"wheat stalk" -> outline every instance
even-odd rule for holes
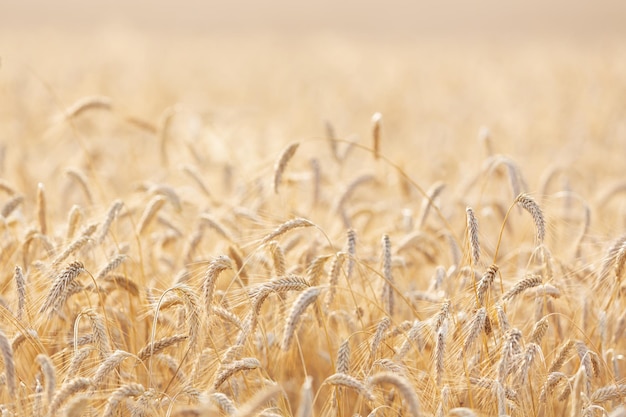
[[[282,177],[287,165],[294,155],[300,144],[296,142],[291,144],[286,148],[282,151],[274,167],[274,191],[277,195]]]
[[[37,362],[41,368],[42,373],[44,376],[45,386],[45,390],[48,403],[51,404],[53,399],[56,386],[56,371],[50,357],[44,354],[39,354],[36,358]]]
[[[53,259],[51,263],[51,268],[56,271],[61,264],[61,263],[65,261],[68,257],[82,248],[89,242],[91,235],[95,232],[97,228],[97,224],[95,223],[84,227],[80,234],[80,236],[71,242],[69,246],[65,250],[59,254]]]
[[[78,377],[71,380],[63,385],[58,392],[57,392],[49,406],[47,417],[54,417],[61,406],[77,393],[84,391],[92,387],[91,379],[82,377]]]
[[[16,315],[18,320],[22,320],[25,311],[26,301],[26,284],[24,276],[22,270],[20,266],[15,267],[14,277],[18,299],[18,307]]]
[[[237,410],[233,401],[224,394],[219,392],[215,392],[210,394],[209,398],[220,407],[223,412],[230,416],[236,414]]]
[[[445,188],[446,184],[442,182],[437,182],[430,187],[427,191],[422,203],[420,219],[418,222],[420,229],[422,229],[426,223],[431,207],[434,203],[434,201]]]
[[[233,375],[238,372],[246,370],[253,370],[261,367],[261,363],[255,358],[245,358],[222,366],[218,371],[212,385],[213,389],[216,390],[227,380]]]
[[[508,301],[512,299],[526,290],[530,288],[536,287],[542,284],[542,277],[539,275],[530,275],[516,283],[513,288],[506,292],[502,297],[503,301]]]
[[[448,328],[447,319],[445,319],[437,331],[435,344],[434,351],[434,360],[435,378],[437,386],[441,386],[443,375],[445,370],[444,363],[444,358],[446,347],[446,339]]]
[[[329,310],[332,303],[334,299],[336,292],[337,286],[345,257],[345,254],[342,252],[338,252],[335,256],[331,265],[329,276],[329,290],[327,294],[324,306],[325,310]]]
[[[424,323],[418,320],[414,320],[406,336],[405,340],[401,346],[397,351],[396,356],[395,355],[396,360],[401,360],[409,351],[412,345],[416,344],[419,352],[421,352],[424,346],[424,340],[422,336],[422,332],[424,331]]]
[[[211,197],[211,194],[208,188],[202,179],[196,168],[190,165],[182,165],[181,170],[187,174],[207,197]]]
[[[540,344],[547,331],[549,324],[547,317],[543,317],[542,319],[535,323],[530,337],[528,342],[533,343]]]
[[[622,400],[626,395],[626,384],[615,384],[600,388],[595,391],[590,398],[591,402],[596,404],[603,403],[609,401],[613,401]]]
[[[189,335],[176,335],[172,336],[168,336],[153,342],[149,343],[138,351],[137,356],[138,358],[143,361],[150,357],[150,356],[155,355],[161,352],[168,347],[173,346],[189,338]]]
[[[66,237],[69,240],[73,238],[81,218],[83,216],[83,212],[82,208],[78,205],[74,204],[71,208],[68,214],[67,228]]]
[[[485,299],[487,292],[491,287],[495,278],[496,273],[498,272],[499,268],[496,264],[491,264],[482,277],[478,285],[477,290],[477,294],[478,302],[480,306],[485,306]]]
[[[123,254],[118,254],[112,259],[97,273],[95,277],[96,281],[101,280],[107,276],[113,271],[119,267],[128,257]]]
[[[220,273],[227,269],[232,269],[232,261],[228,256],[221,255],[211,261],[203,278],[202,283],[203,294],[205,309],[207,315],[211,310],[211,306],[213,302],[213,295],[215,290],[215,286]]]
[[[5,373],[5,379],[8,392],[10,398],[15,398],[17,388],[16,383],[16,373],[13,352],[10,342],[4,332],[0,328],[0,351],[2,355],[4,363]]]
[[[47,233],[46,208],[46,204],[45,189],[43,183],[38,183],[37,192],[37,217],[39,224],[39,230],[41,234],[46,235]]]
[[[469,324],[469,332],[465,339],[462,351],[463,355],[467,355],[468,352],[485,328],[486,318],[487,320],[487,315],[485,307],[481,307],[476,313]]]
[[[133,355],[125,351],[121,350],[116,350],[104,360],[96,370],[95,374],[92,378],[92,382],[93,386],[97,389],[101,387],[104,383],[107,375],[120,365],[126,358],[133,357]]]
[[[24,198],[22,195],[18,195],[13,197],[6,203],[5,204],[0,211],[0,215],[4,218],[6,219],[18,206],[24,202]]]
[[[75,118],[79,116],[85,112],[92,109],[112,110],[112,101],[109,97],[103,96],[87,96],[78,100],[64,110],[64,114],[67,119]]]
[[[518,204],[523,208],[530,214],[533,219],[535,226],[537,230],[537,239],[539,243],[543,243],[545,237],[546,229],[545,220],[543,212],[536,201],[530,196],[523,193],[518,195],[514,202]]]
[[[365,384],[354,377],[346,374],[340,373],[336,373],[324,379],[324,384],[347,387],[353,389],[369,401],[373,402],[375,399],[373,394],[370,390]]]
[[[385,383],[393,385],[402,395],[405,401],[405,403],[410,415],[414,417],[420,417],[420,409],[419,400],[415,391],[415,390],[408,380],[404,377],[391,372],[382,372],[376,374],[369,378],[368,383],[371,386]]]
[[[391,324],[389,317],[385,317],[380,320],[370,346],[370,361],[373,361],[375,357],[379,346],[386,332],[389,328]]]
[[[265,246],[267,246],[272,256],[275,274],[279,276],[285,275],[286,271],[286,265],[285,254],[283,250],[277,241],[271,241]]]
[[[300,318],[307,306],[316,301],[322,289],[318,287],[310,287],[300,294],[294,302],[285,324],[283,340],[281,346],[283,351],[287,351],[289,349],[295,330]]]
[[[378,112],[373,114],[371,121],[372,121],[372,129],[373,147],[374,157],[377,161],[380,156],[380,146],[381,134],[382,114]]]
[[[44,313],[50,310],[51,312],[60,309],[63,305],[68,296],[68,290],[78,275],[84,271],[84,265],[78,261],[70,263],[66,269],[59,274],[53,283],[43,304],[38,313]]]
[[[115,417],[120,402],[130,397],[137,397],[142,395],[145,393],[145,389],[143,385],[136,383],[132,383],[122,386],[113,392],[109,397],[103,413],[103,417]]]
[[[296,218],[286,222],[282,224],[262,239],[261,244],[262,246],[291,230],[298,228],[315,226],[315,224],[308,220],[303,218]]]
[[[156,195],[151,199],[143,212],[141,217],[138,223],[137,230],[137,235],[143,235],[147,231],[148,227],[159,211],[163,206],[167,200],[166,198],[160,195]]]
[[[105,219],[100,228],[100,230],[96,241],[98,244],[102,244],[108,233],[113,222],[123,207],[124,204],[122,200],[115,200],[111,205],[108,210]]]
[[[109,339],[105,325],[104,320],[101,315],[97,313],[94,309],[88,308],[82,311],[75,321],[78,321],[82,315],[88,317],[91,323],[93,338],[95,346],[103,360],[107,358],[110,354],[110,344]]]
[[[564,343],[563,343],[559,351],[556,356],[553,360],[548,369],[548,372],[551,373],[559,371],[564,363],[569,357],[571,352],[574,347],[575,343],[573,340],[568,340]]]
[[[67,378],[71,378],[75,377],[79,372],[81,366],[85,360],[91,353],[94,349],[90,346],[85,347],[75,351],[71,359],[68,367],[66,372]]]
[[[389,236],[385,234],[382,238],[383,266],[383,276],[384,280],[382,297],[384,306],[389,316],[393,316],[394,308],[394,281],[392,273],[391,244]]]
[[[478,222],[475,215],[473,210],[471,207],[467,207],[466,210],[467,233],[470,244],[472,261],[473,261],[474,265],[477,265],[480,259],[480,245],[478,233]]]
[[[70,168],[65,171],[66,175],[78,183],[86,198],[89,205],[93,204],[93,197],[88,182],[87,178],[84,173],[79,170],[75,168]]]

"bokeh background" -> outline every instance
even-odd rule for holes
[[[4,1],[0,5],[0,95],[0,123],[8,161],[26,160],[24,181],[41,181],[59,171],[58,165],[38,162],[65,159],[77,146],[63,126],[55,123],[68,107],[86,96],[106,96],[115,104],[114,120],[100,120],[102,112],[91,118],[90,134],[107,143],[104,172],[115,172],[117,163],[158,154],[151,138],[141,136],[123,123],[131,117],[154,127],[167,109],[179,105],[187,116],[179,119],[178,143],[194,143],[195,152],[203,152],[213,164],[236,164],[243,158],[254,163],[238,165],[252,175],[270,166],[277,153],[293,140],[320,140],[326,136],[325,125],[330,121],[338,137],[369,145],[372,113],[383,113],[384,153],[426,184],[445,178],[462,185],[465,172],[471,172],[486,155],[477,135],[486,126],[492,134],[493,152],[506,154],[524,168],[531,190],[537,191],[542,177],[556,162],[567,167],[579,193],[588,197],[596,192],[598,178],[609,186],[621,178],[626,142],[626,3],[618,0],[586,1],[404,1],[230,1],[36,1]],[[115,180],[117,192],[130,187],[129,180]],[[150,171],[149,164],[128,164],[136,169]],[[126,172],[132,177],[143,178],[147,172]],[[15,141],[29,146],[9,146]]]
[[[117,25],[144,32],[208,34],[213,33],[246,34],[269,33],[294,34],[328,32],[339,34],[382,36],[406,36],[453,35],[464,37],[471,33],[508,35],[554,34],[570,36],[623,33],[626,14],[626,4],[618,0],[585,1],[579,0],[531,1],[513,1],[479,0],[468,2],[449,0],[439,1],[427,0],[355,1],[298,1],[272,0],[260,2],[246,0],[226,1],[205,1],[199,0],[163,1],[133,0],[93,1],[65,0],[50,2],[38,0],[2,2],[0,22],[4,29],[37,30],[43,28],[73,30],[84,33],[103,31]]]

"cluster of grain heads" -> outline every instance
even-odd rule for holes
[[[624,399],[624,330],[626,323],[621,286],[626,262],[625,237],[616,240],[598,263],[581,264],[581,259],[592,259],[600,244],[589,238],[577,247],[574,261],[557,233],[547,239],[548,223],[542,209],[528,193],[519,168],[510,159],[490,153],[487,171],[507,175],[516,197],[512,201],[484,186],[479,196],[466,187],[463,194],[440,200],[442,191],[455,189],[449,178],[440,178],[417,201],[409,191],[398,198],[397,190],[372,188],[392,166],[381,151],[381,116],[372,118],[373,149],[356,144],[342,153],[335,132],[328,133],[333,159],[308,154],[313,173],[314,205],[299,195],[303,187],[288,187],[287,173],[299,144],[288,145],[275,161],[272,190],[263,176],[239,183],[240,172],[234,165],[224,198],[210,173],[223,173],[200,152],[175,175],[166,169],[160,178],[142,178],[133,196],[120,195],[100,206],[94,192],[95,170],[67,170],[81,205],[67,200],[68,213],[58,213],[53,182],[22,194],[2,180],[5,241],[0,249],[5,265],[21,265],[3,273],[0,300],[1,332],[0,402],[6,415],[207,416],[323,417],[354,414],[375,416],[610,415]],[[530,245],[509,212],[517,206],[533,219],[536,245]],[[364,173],[354,172],[348,151],[371,151],[378,161]],[[175,109],[168,110],[153,133],[161,136],[162,147],[173,135]],[[407,174],[404,186],[416,186]],[[603,290],[588,298],[592,287]]]

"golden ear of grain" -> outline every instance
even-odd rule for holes
[[[513,288],[506,292],[502,297],[503,301],[508,301],[512,299],[526,290],[530,288],[536,287],[542,284],[542,277],[539,275],[529,275],[515,284]]]
[[[46,201],[44,185],[42,183],[38,183],[37,194],[37,216],[39,224],[39,229],[42,236],[47,234],[46,209]]]
[[[72,179],[77,182],[85,195],[87,201],[90,205],[93,204],[93,196],[91,192],[87,178],[83,172],[75,168],[70,168],[66,170],[66,174]]]
[[[285,275],[286,271],[286,265],[285,254],[282,248],[277,241],[271,241],[265,246],[267,246],[272,256],[274,269],[276,276],[281,276]]]
[[[410,383],[408,379],[400,375],[390,372],[382,372],[376,374],[369,378],[368,383],[369,386],[378,385],[385,383],[392,385],[400,392],[404,400],[410,415],[414,417],[420,417],[420,407],[419,400],[417,396],[415,388]]]
[[[475,265],[477,265],[480,259],[480,244],[478,234],[478,222],[475,215],[473,210],[470,206],[466,208],[467,226],[467,231],[468,237],[470,244],[472,260]]]
[[[92,379],[92,382],[95,388],[100,388],[104,383],[107,375],[123,362],[125,358],[133,357],[133,355],[125,351],[121,350],[117,350],[108,357],[103,361],[97,369]]]
[[[87,96],[80,99],[67,108],[66,108],[64,112],[67,119],[75,118],[79,116],[88,110],[93,109],[112,110],[112,101],[109,97],[103,96]]]
[[[372,340],[370,347],[370,361],[374,361],[378,347],[383,339],[384,335],[391,325],[391,321],[388,317],[384,317],[379,323],[377,327],[376,332]]]
[[[287,148],[285,148],[282,152],[275,165],[274,170],[274,192],[277,194],[279,190],[279,186],[281,182],[282,177],[287,165],[294,155],[299,146],[298,142],[290,144]]]
[[[316,301],[322,289],[318,287],[310,287],[298,296],[298,297],[294,302],[285,324],[284,336],[281,347],[283,351],[287,351],[289,348],[300,318],[307,306]]]
[[[17,388],[16,381],[16,375],[14,359],[13,354],[13,350],[10,342],[4,332],[0,328],[0,350],[4,362],[5,374],[5,379],[8,393],[11,398],[15,398]]]
[[[596,404],[600,404],[608,401],[612,401],[623,400],[626,396],[626,384],[614,384],[597,389],[592,395],[590,399],[592,403]]]
[[[128,257],[123,254],[118,254],[110,261],[97,273],[95,277],[96,281],[103,279],[123,263]]]
[[[77,204],[73,205],[68,214],[67,230],[66,237],[68,240],[72,239],[77,228],[81,218],[83,215],[83,209]]]
[[[426,223],[430,210],[434,203],[434,201],[441,193],[445,189],[446,185],[444,182],[438,181],[431,186],[427,191],[425,196],[422,201],[420,219],[418,223],[421,229]]]
[[[385,234],[382,238],[383,266],[383,274],[384,280],[382,297],[384,305],[389,316],[393,316],[394,304],[394,281],[392,273],[391,244],[389,236]]]
[[[93,386],[90,378],[79,377],[71,380],[63,385],[56,394],[49,406],[47,417],[53,417],[57,415],[57,412],[65,402],[77,393],[84,391]]]
[[[147,230],[149,225],[156,216],[158,212],[163,206],[167,200],[166,198],[160,195],[157,195],[152,198],[146,207],[139,221],[137,228],[137,233],[142,236]]]
[[[110,207],[108,211],[104,222],[103,222],[96,240],[98,244],[102,244],[108,233],[111,225],[122,208],[123,206],[123,201],[117,199]]]
[[[478,301],[480,306],[485,306],[485,299],[487,292],[491,287],[499,268],[496,264],[491,264],[481,279],[477,288],[477,293]]]
[[[115,416],[119,405],[124,399],[131,397],[137,397],[143,395],[145,391],[145,389],[143,385],[136,383],[130,383],[119,388],[112,393],[109,397],[107,401],[103,415],[103,417],[111,417]]]
[[[309,227],[315,226],[314,223],[304,218],[295,218],[284,223],[263,238],[260,245],[264,245],[287,232],[296,228]]]
[[[447,320],[446,318],[437,332],[436,336],[434,352],[434,361],[435,378],[437,386],[441,386],[445,369],[444,361],[444,357],[446,348],[446,339],[448,327]]]
[[[353,389],[368,400],[372,402],[376,399],[371,391],[365,384],[354,377],[346,374],[340,373],[336,373],[325,379],[324,384],[327,384],[347,387]]]
[[[66,247],[66,249],[60,253],[52,260],[51,265],[52,270],[57,270],[63,261],[64,261],[72,254],[76,252],[85,246],[90,241],[91,237],[97,228],[97,223],[93,223],[83,228],[79,237],[72,241],[70,245]]]
[[[397,351],[395,358],[398,361],[402,360],[403,356],[404,358],[414,344],[421,353],[424,346],[424,340],[422,336],[422,332],[424,331],[425,325],[424,323],[418,320],[414,320],[406,336],[406,339],[401,346]]]
[[[18,206],[24,202],[24,196],[20,195],[17,195],[13,197],[6,203],[5,204],[0,211],[0,214],[3,218],[7,218]]]
[[[211,261],[202,281],[202,285],[205,308],[208,315],[211,311],[211,307],[213,300],[213,295],[215,291],[215,286],[220,273],[227,269],[232,269],[232,261],[228,256],[222,255]]]
[[[144,360],[153,355],[160,353],[165,349],[169,347],[177,344],[189,338],[189,335],[176,335],[172,336],[169,336],[153,342],[149,343],[145,346],[137,353],[137,357],[141,360]]]
[[[25,311],[26,301],[26,282],[23,273],[22,269],[19,265],[15,267],[14,277],[18,299],[18,307],[16,317],[17,315],[18,320],[22,320]]]
[[[536,201],[530,196],[527,194],[523,193],[518,195],[515,201],[518,204],[528,212],[531,216],[535,224],[537,231],[537,239],[539,243],[543,243],[545,237],[546,229],[545,222],[545,218],[541,209]]]
[[[50,311],[50,315],[54,311],[62,307],[66,300],[68,290],[73,282],[80,273],[84,271],[84,266],[80,261],[75,261],[68,266],[61,274],[59,274],[53,283],[43,304],[38,313],[45,313]]]
[[[469,324],[469,332],[465,340],[462,351],[465,356],[478,338],[485,328],[486,318],[487,320],[487,315],[485,307],[481,307],[476,313]]]
[[[213,402],[225,413],[230,416],[230,415],[234,415],[237,411],[235,405],[231,399],[223,393],[216,392],[209,395],[209,399]]]
[[[251,370],[256,369],[261,367],[261,363],[255,358],[243,358],[245,359],[238,360],[222,366],[218,371],[213,383],[213,389],[216,390],[228,379],[233,375],[238,372],[246,370]]]
[[[350,354],[351,353],[350,346],[350,340],[348,337],[339,347],[337,355],[336,372],[339,373],[350,374]]]
[[[53,399],[56,386],[56,371],[50,357],[44,354],[40,354],[36,356],[36,360],[40,367],[44,376],[45,388],[48,403],[51,403]]]
[[[378,112],[373,114],[371,121],[372,121],[372,132],[373,144],[374,158],[379,160],[380,154],[381,128],[382,120],[382,114]]]

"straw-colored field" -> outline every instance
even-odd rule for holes
[[[78,39],[15,32],[0,66],[0,405],[2,416],[412,416],[625,416],[626,380],[626,198],[626,50],[619,38],[586,42],[530,41],[357,41],[319,35],[301,39],[217,37],[168,39],[127,33]]]

